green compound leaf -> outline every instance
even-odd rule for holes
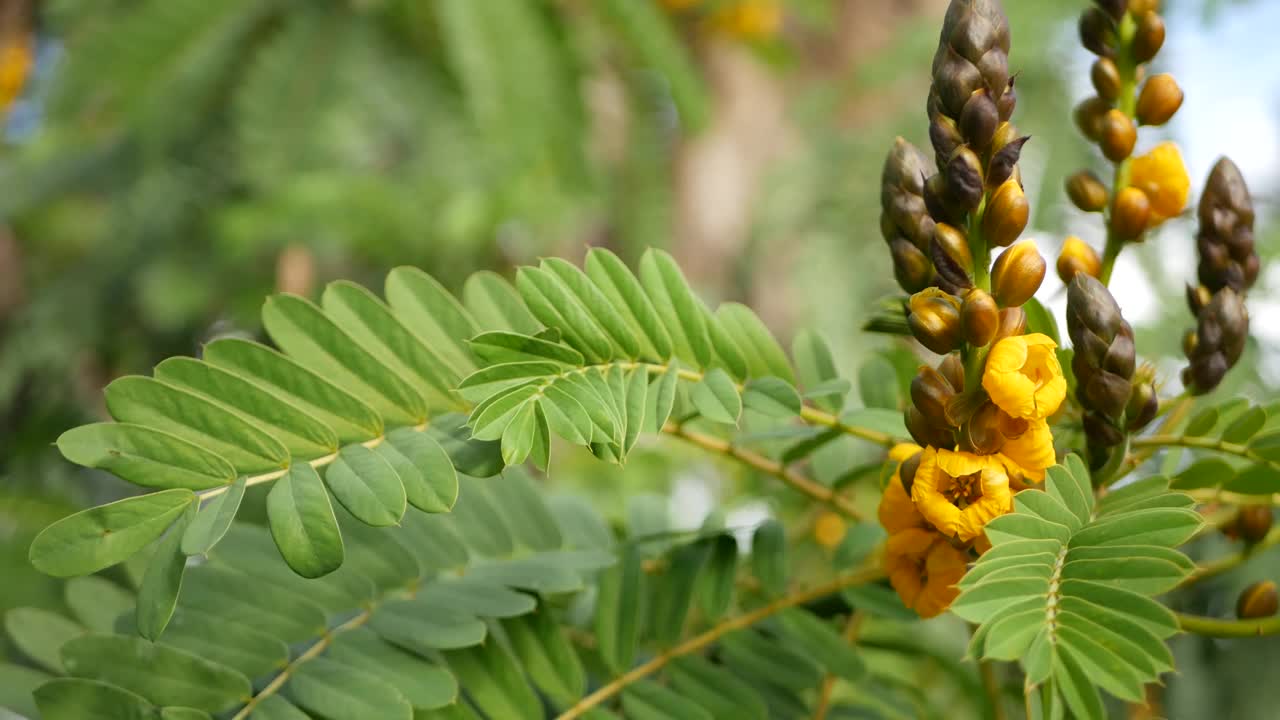
[[[950,607],[957,615],[980,624],[970,645],[970,656],[1002,660],[1020,660],[1031,684],[1047,683],[1054,703],[1062,703],[1080,718],[1105,719],[1097,687],[1128,701],[1140,702],[1144,686],[1172,668],[1172,656],[1163,642],[1178,630],[1174,615],[1151,598],[1180,584],[1196,567],[1177,547],[1191,537],[1203,524],[1189,497],[1169,490],[1167,478],[1146,478],[1106,494],[1095,510],[1088,472],[1074,454],[1066,463],[1049,469],[1044,490],[1025,490],[1015,495],[1015,511],[987,524],[992,546],[960,582],[961,593]]]

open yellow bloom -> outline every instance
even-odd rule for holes
[[[892,585],[905,605],[915,610],[921,617],[928,618],[938,615],[948,607],[958,594],[956,586],[966,571],[968,558],[965,552],[954,547],[943,537],[930,530],[914,528],[892,535],[886,545],[884,565]]]
[[[995,344],[988,356],[981,384],[994,403],[1010,417],[1029,420],[1043,419],[1056,412],[1066,395],[1067,384],[1055,352],[1056,342],[1041,333],[1007,337]]]
[[[1149,200],[1151,213],[1148,222],[1148,227],[1152,227],[1166,219],[1178,215],[1185,207],[1188,199],[1190,184],[1188,173],[1176,144],[1172,142],[1163,142],[1146,154],[1132,158],[1130,166],[1130,181],[1132,185],[1142,190]]]
[[[878,510],[878,518],[881,524],[890,535],[909,528],[927,528],[928,524],[918,510],[905,488],[901,480],[899,467],[895,467],[894,473],[882,495]],[[893,447],[888,454],[890,459],[899,464],[922,450],[919,446],[912,443],[902,443]]]
[[[1019,436],[1007,439],[1001,449],[1000,454],[1011,463],[1013,467],[1005,466],[1010,472],[1020,474],[1026,479],[1038,482],[1044,479],[1046,470],[1057,462],[1052,433],[1046,420],[1027,421],[1027,429]]]
[[[847,530],[847,526],[843,518],[838,514],[831,511],[824,511],[816,517],[812,531],[815,542],[821,546],[830,550],[836,548],[843,540]]]
[[[1012,493],[1009,486],[1009,478],[999,455],[975,455],[970,453],[927,448],[917,471],[912,490],[912,497],[921,515],[944,535],[967,542],[978,536],[987,522],[1012,510]]]

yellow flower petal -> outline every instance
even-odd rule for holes
[[[965,552],[952,546],[946,539],[935,532],[922,529],[911,529],[891,536],[886,544],[884,566],[892,585],[905,605],[913,609],[923,618],[933,617],[944,611],[958,595],[957,584],[966,571],[968,558]]]
[[[1067,385],[1055,352],[1056,344],[1051,338],[1039,333],[1005,338],[995,344],[989,354],[981,383],[993,402],[1006,413],[1015,418],[1032,420],[1045,418],[1057,411],[1065,397]]]
[[[999,453],[1015,467],[1006,467],[1012,472],[1018,473],[1031,480],[1040,481],[1044,479],[1045,470],[1057,462],[1052,433],[1046,420],[1042,420],[1029,421],[1028,429],[1020,436],[1006,440]]]
[[[970,453],[926,448],[912,488],[912,497],[920,514],[944,535],[967,542],[978,536],[987,522],[1012,509],[1012,494],[1009,487],[1009,478],[1000,457],[995,455],[978,456]]]
[[[1134,157],[1130,164],[1130,183],[1144,192],[1150,201],[1151,211],[1148,227],[1152,227],[1166,219],[1178,215],[1185,208],[1189,195],[1190,179],[1177,145],[1172,142],[1162,142],[1145,155]]]

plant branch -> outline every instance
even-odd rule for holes
[[[781,463],[749,450],[742,449],[723,439],[689,429],[679,423],[669,422],[662,429],[667,433],[708,451],[724,455],[757,470],[777,477],[789,486],[817,501],[828,505],[838,512],[851,518],[860,519],[862,514],[851,502],[831,489],[787,468]]]
[[[1258,637],[1280,633],[1280,615],[1255,620],[1230,620],[1175,613],[1180,626],[1183,631],[1209,637],[1226,638],[1239,638]]]
[[[1274,469],[1280,470],[1280,463],[1268,459],[1251,450],[1247,446],[1206,437],[1179,435],[1164,434],[1135,438],[1131,442],[1132,447],[1183,447],[1209,450],[1225,454],[1233,455],[1244,458],[1256,463],[1268,465]]]
[[[1262,539],[1238,552],[1217,559],[1199,566],[1193,573],[1183,580],[1179,587],[1184,587],[1224,573],[1237,567],[1261,553],[1280,543],[1280,525],[1271,529]]]
[[[826,583],[782,597],[757,609],[722,622],[699,634],[655,656],[648,661],[630,670],[587,696],[559,716],[556,720],[571,720],[578,718],[621,692],[631,685],[659,671],[674,659],[700,651],[728,633],[751,626],[787,609],[830,595],[850,586],[871,582],[882,577],[883,573],[878,567],[861,569],[840,576]]]

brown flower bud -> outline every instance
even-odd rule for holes
[[[1199,344],[1198,335],[1195,330],[1188,330],[1183,334],[1182,344],[1182,348],[1185,356],[1190,357],[1196,350]]]
[[[984,193],[983,173],[982,164],[976,153],[968,147],[962,146],[953,153],[947,163],[945,172],[949,194],[969,210],[977,208],[981,201]]]
[[[1247,341],[1249,325],[1249,315],[1242,296],[1229,287],[1225,287],[1213,294],[1212,299],[1204,306],[1199,314],[1194,343],[1184,342],[1184,351],[1190,345],[1188,356],[1190,364],[1183,374],[1183,381],[1196,393],[1208,392],[1218,385],[1227,371],[1238,362]]]
[[[1092,171],[1082,170],[1066,178],[1066,191],[1073,204],[1080,209],[1087,212],[1100,212],[1105,208],[1108,198],[1108,191],[1099,178]]]
[[[985,402],[969,419],[963,426],[960,433],[961,445],[965,450],[978,454],[992,454],[999,451],[1005,441],[1005,436],[1000,432],[998,419],[1000,414],[999,410],[992,402]]]
[[[1129,8],[1130,3],[1125,0],[1095,0],[1095,3],[1104,9],[1114,19],[1118,22]]]
[[[1131,186],[1122,189],[1115,199],[1111,220],[1111,228],[1118,237],[1127,240],[1135,240],[1145,231],[1150,215],[1150,203],[1145,193],[1136,187]]]
[[[1011,78],[1006,88],[997,101],[998,116],[999,120],[1005,122],[1009,121],[1016,107],[1017,95],[1014,85],[1014,79]]]
[[[926,365],[919,368],[910,385],[910,395],[914,406],[933,424],[946,424],[946,408],[955,392],[950,384],[940,372]]]
[[[964,294],[961,310],[962,327],[965,339],[971,345],[979,347],[987,345],[993,338],[998,328],[999,318],[999,308],[990,294],[979,288],[972,288]]]
[[[955,121],[946,115],[938,114],[931,119],[929,130],[929,137],[935,152],[936,164],[944,167],[947,160],[965,141]]]
[[[1138,431],[1147,425],[1156,415],[1159,403],[1154,386],[1151,382],[1134,383],[1126,409],[1126,428],[1131,431]]]
[[[1163,125],[1176,113],[1183,103],[1184,93],[1171,74],[1158,74],[1147,79],[1143,86],[1136,105],[1136,117],[1141,125]]]
[[[923,199],[929,214],[937,222],[959,222],[964,216],[966,210],[951,194],[945,175],[940,172],[928,178],[923,187]]]
[[[1090,7],[1082,13],[1079,23],[1079,30],[1081,42],[1084,47],[1099,56],[1110,57],[1114,55],[1117,43],[1117,37],[1115,21],[1107,12],[1097,7]]]
[[[1269,532],[1273,523],[1273,512],[1270,505],[1243,505],[1239,509],[1233,528],[1235,534],[1248,544],[1255,544],[1263,540]]]
[[[1258,619],[1274,616],[1280,607],[1280,599],[1277,595],[1277,588],[1275,583],[1269,580],[1264,580],[1252,584],[1243,590],[1238,598],[1236,610],[1239,619]]]
[[[1057,272],[1064,285],[1069,284],[1074,276],[1079,272],[1096,278],[1101,272],[1101,263],[1100,259],[1092,247],[1077,237],[1069,236],[1065,241],[1056,265]]]
[[[970,275],[973,269],[973,260],[967,239],[963,232],[946,223],[936,223],[934,231],[934,235],[931,245],[931,257],[940,279],[952,288],[966,288],[972,285]]]
[[[992,196],[984,212],[982,223],[983,235],[992,246],[1006,247],[1014,242],[1025,228],[1029,220],[1030,206],[1022,188],[1016,179],[1011,178],[999,186]]]
[[[932,422],[913,405],[907,408],[904,414],[904,421],[907,429],[912,438],[921,446],[929,446],[937,448],[950,448],[954,446],[954,436],[951,430],[939,424]]]
[[[1110,161],[1118,163],[1129,157],[1133,150],[1137,139],[1137,132],[1133,121],[1123,112],[1117,109],[1111,109],[1103,116],[1101,124],[1101,136],[1098,143],[1104,154]]]
[[[1098,142],[1102,136],[1102,126],[1105,115],[1111,108],[1111,104],[1097,96],[1092,96],[1079,103],[1073,111],[1073,117],[1077,127],[1085,137],[1094,142]]]
[[[1157,12],[1160,8],[1160,0],[1129,0],[1128,5],[1128,11],[1132,13],[1137,17],[1149,12]]]
[[[1208,305],[1212,298],[1212,293],[1208,288],[1202,285],[1194,285],[1188,284],[1186,287],[1186,297],[1189,309],[1192,315],[1198,316],[1203,308]]]
[[[996,104],[991,98],[985,87],[972,94],[962,110],[959,120],[959,129],[968,144],[979,151],[984,151],[989,147],[1000,120]]]
[[[991,275],[992,293],[996,301],[1003,307],[1020,306],[1030,299],[1040,287],[1046,272],[1046,263],[1033,242],[1027,241],[1014,245],[1001,253],[994,264]]]
[[[1260,266],[1253,233],[1255,214],[1248,188],[1239,170],[1231,160],[1225,157],[1218,160],[1208,178],[1198,207],[1199,230],[1197,237],[1197,248],[1199,253],[1198,278],[1211,292],[1227,287],[1242,293],[1255,283]]]
[[[1109,102],[1114,102],[1118,96],[1120,87],[1120,75],[1115,63],[1110,57],[1100,57],[1093,64],[1091,70],[1091,81],[1099,96]]]
[[[991,149],[992,153],[998,152],[1006,146],[1020,137],[1017,128],[1011,123],[1006,121],[999,124],[993,137]]]
[[[1025,311],[1020,307],[1008,307],[1001,309],[998,330],[993,342],[997,342],[1008,337],[1019,336],[1025,334],[1027,321]]]
[[[914,454],[902,462],[899,467],[899,478],[902,483],[908,497],[910,497],[915,477],[923,457],[923,451]]]
[[[1014,173],[1023,147],[1031,136],[1023,136],[1008,143],[995,152],[991,159],[986,178],[987,186],[997,187],[1009,179]]]
[[[1137,28],[1134,35],[1132,49],[1134,60],[1140,63],[1146,62],[1154,58],[1163,45],[1165,38],[1165,26],[1161,17],[1156,12],[1146,12],[1137,16]]]
[[[917,292],[929,286],[934,274],[932,264],[927,256],[905,238],[898,237],[890,242],[890,251],[893,263],[895,278],[901,287],[908,292]]]
[[[937,369],[944,376],[955,392],[961,392],[964,390],[965,378],[965,371],[962,359],[958,353],[952,353],[945,356],[942,361],[938,364]]]
[[[935,353],[944,354],[951,352],[960,344],[961,328],[958,299],[936,288],[928,288],[913,295],[909,302],[908,325],[914,337],[924,346]]]

